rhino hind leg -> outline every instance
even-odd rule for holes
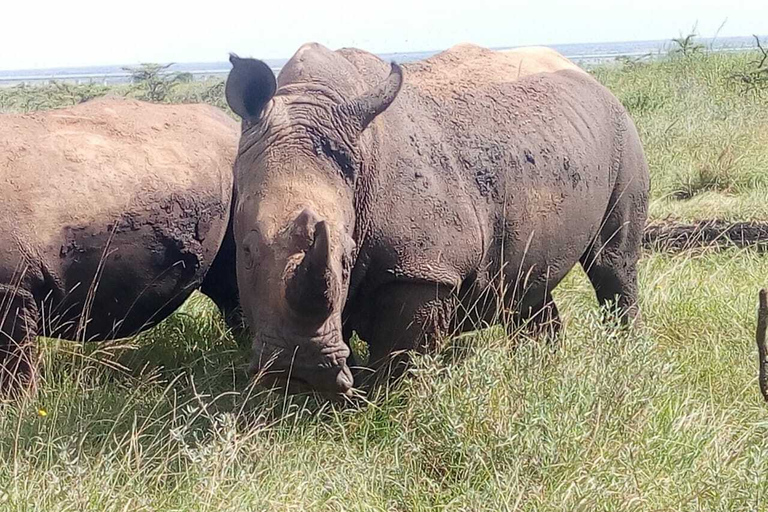
[[[631,321],[639,322],[641,317],[640,311],[638,306],[637,279],[636,265],[632,264],[622,265],[617,262],[611,265],[600,264],[596,265],[586,264],[587,274],[595,290],[599,304],[604,307],[614,306],[622,324],[627,324]]]
[[[605,220],[603,228],[580,261],[595,291],[599,304],[604,307],[613,306],[622,324],[625,325],[633,321],[637,324],[642,320],[638,304],[637,264],[639,258],[643,219],[639,222],[638,216],[625,223],[621,221],[630,217],[622,214],[622,208],[615,208],[613,215],[617,218]]]
[[[580,260],[581,264],[588,276],[601,306],[613,305],[623,326],[633,322],[637,327],[642,323],[638,302],[637,264],[640,256],[643,233],[648,214],[648,199],[650,191],[648,168],[636,129],[628,118],[624,117],[627,130],[625,141],[618,165],[616,183],[597,235]]]
[[[37,333],[38,317],[37,305],[32,296],[26,291],[0,285],[0,398],[7,398],[12,397],[25,390],[35,391],[37,372],[35,357],[35,338]]]

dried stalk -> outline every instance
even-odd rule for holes
[[[761,289],[759,295],[758,322],[757,320],[756,342],[758,347],[759,361],[759,379],[758,379],[760,390],[766,402],[768,402],[768,354],[766,348],[766,329],[768,326],[768,290]]]
[[[758,36],[756,35],[752,35],[755,39],[758,50],[762,53],[762,57],[760,61],[757,66],[757,68],[759,71],[768,60],[768,50],[764,49]]]

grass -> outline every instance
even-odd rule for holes
[[[753,339],[756,287],[768,274],[768,262],[752,251],[729,250],[718,253],[669,255],[649,254],[643,259],[641,281],[645,329],[628,335],[601,325],[594,295],[581,271],[573,271],[555,294],[566,317],[566,334],[557,350],[530,340],[515,351],[494,328],[451,340],[438,353],[418,358],[411,379],[377,397],[366,407],[346,407],[249,389],[242,377],[247,355],[224,331],[207,298],[197,295],[182,311],[136,341],[138,350],[96,348],[48,340],[44,346],[45,382],[36,401],[5,407],[0,414],[0,496],[5,510],[593,510],[757,510],[764,506],[768,483],[763,474],[768,460],[768,412],[757,391]],[[122,362],[134,370],[115,369]]]
[[[629,111],[640,133],[652,175],[652,201],[649,214],[655,219],[669,218],[683,221],[698,220],[715,217],[732,220],[768,220],[768,205],[764,200],[768,185],[768,117],[768,87],[747,88],[735,75],[753,69],[760,60],[757,52],[731,54],[698,52],[686,57],[681,55],[645,62],[633,62],[599,67],[593,70],[594,75],[618,97]]]
[[[208,298],[196,293],[173,317],[135,339],[100,345],[40,339],[44,376],[37,398],[0,407],[0,510],[211,511],[267,510],[444,511],[475,510],[763,510],[768,500],[768,410],[757,391],[754,337],[757,289],[767,281],[768,261],[755,251],[730,249],[719,252],[646,253],[641,261],[641,305],[645,320],[643,329],[627,334],[602,325],[594,295],[582,271],[574,269],[554,294],[565,319],[565,333],[556,349],[531,339],[514,349],[497,327],[446,341],[437,353],[417,358],[409,380],[376,396],[364,407],[325,403],[309,397],[291,397],[250,387],[246,379],[247,349],[230,336]],[[625,62],[593,71],[629,108],[644,141],[653,174],[653,217],[766,219],[766,91],[745,89],[730,75],[749,68],[753,56],[698,53],[645,63]],[[83,95],[117,94],[142,95],[138,87],[55,86],[39,88],[0,89],[0,111],[24,111],[77,103]],[[207,101],[221,105],[221,81],[174,86],[169,101]]]
[[[47,85],[21,85],[10,87],[0,87],[0,113],[22,113],[73,106],[87,100],[108,95],[130,97],[142,100],[149,100],[151,93],[143,83],[106,86],[98,84],[76,84],[55,82]],[[220,79],[211,78],[199,81],[172,83],[163,102],[172,103],[208,103],[230,112],[224,97],[224,81]]]

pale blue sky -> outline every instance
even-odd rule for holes
[[[383,0],[375,2],[335,0],[293,1],[236,0],[198,1],[131,0],[123,3],[106,0],[53,0],[27,1],[12,0],[4,3],[0,25],[0,69],[12,69],[154,62],[223,61],[231,50],[243,56],[266,58],[289,57],[303,42],[316,41],[333,48],[355,46],[374,52],[438,50],[464,40],[487,46],[498,46],[665,39],[687,33],[697,21],[700,35],[712,36],[727,18],[720,36],[768,34],[768,0],[686,0],[588,1],[548,0],[520,1],[480,0]]]

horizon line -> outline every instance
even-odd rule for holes
[[[31,72],[62,71],[80,69],[84,70],[99,68],[123,68],[141,66],[147,64],[182,66],[221,64],[227,64],[228,60],[224,58],[219,61],[210,61],[200,60],[159,62],[145,61],[130,63],[121,63],[58,66],[5,69],[0,68],[0,80],[12,77],[21,79],[21,75],[8,75],[12,73]],[[663,39],[645,39],[571,43],[533,44],[492,46],[486,47],[492,50],[497,50],[540,46],[553,48],[592,45],[613,45],[647,43],[673,43],[673,37]],[[462,41],[440,49],[376,52],[369,52],[381,58],[398,55],[429,54],[435,54],[445,50],[457,44],[472,43],[468,41]],[[768,35],[750,34],[752,35],[697,37],[698,41],[706,41],[713,42],[717,40],[751,39],[768,37]],[[265,57],[260,59],[272,67],[278,63],[284,64],[292,57]],[[198,73],[220,74],[221,70],[194,70]],[[571,57],[591,58],[599,58],[603,55],[583,55],[579,54]],[[353,46],[340,46],[339,48],[350,48]],[[116,76],[119,74],[112,74],[109,76]],[[366,49],[357,47],[362,50]]]

